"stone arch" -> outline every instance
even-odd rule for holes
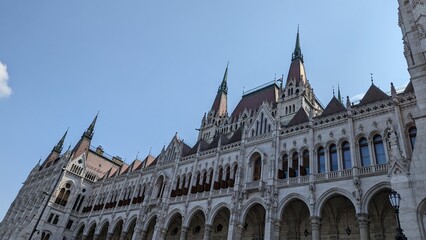
[[[377,193],[386,189],[391,189],[391,184],[388,182],[381,182],[376,184],[367,190],[362,199],[362,205],[361,212],[364,213],[368,213],[368,204],[371,200]]]
[[[300,198],[300,196],[296,197],[293,196],[285,200],[282,210],[280,213],[279,218],[281,220],[280,233],[279,231],[280,238],[285,239],[303,239],[302,234],[308,233],[308,227],[310,232],[313,232],[310,229],[310,212],[309,205],[305,201]]]
[[[337,144],[335,140],[329,140],[324,144],[324,147],[325,149],[329,149],[332,144],[336,145],[337,147]]]
[[[164,228],[168,230],[167,231],[166,239],[179,239],[182,231],[182,227],[183,217],[180,210],[178,209],[174,209],[168,214],[169,218],[165,221]]]
[[[148,216],[147,216],[142,229],[145,231],[146,231],[148,226],[150,222],[157,218],[157,213],[155,212],[150,212]]]
[[[157,215],[155,214],[151,214],[151,216],[147,218],[146,222],[144,224],[143,231],[145,232],[146,238],[144,239],[152,239],[155,229],[155,227],[157,223]]]
[[[365,139],[369,140],[369,136],[368,136],[364,133],[360,133],[356,135],[355,135],[354,139],[354,143],[357,144],[361,138],[367,138]]]
[[[106,238],[109,231],[110,223],[110,222],[107,218],[106,220],[100,223],[98,228],[97,231],[98,236],[99,234],[99,239],[104,239]]]
[[[262,198],[258,197],[253,197],[255,198],[250,199],[243,207],[241,211],[241,216],[240,214],[241,220],[243,222],[246,217],[247,212],[251,209],[250,208],[256,204],[260,204],[265,210],[266,208],[265,204]]]
[[[257,154],[259,154],[261,158],[262,163],[264,159],[264,156],[263,151],[262,151],[256,147],[256,148],[253,149],[248,156],[249,161],[249,165],[254,163],[251,162],[255,159],[254,158],[253,156]]]
[[[124,222],[123,218],[119,217],[115,222],[115,223],[110,226],[114,226],[112,228],[111,240],[119,240],[124,228]]]
[[[76,230],[77,228],[77,230],[74,235],[75,239],[78,240],[82,240],[83,236],[84,228],[85,230],[85,224],[83,223],[81,223],[77,226]]]
[[[381,138],[385,138],[384,135],[385,137],[385,132],[383,131],[384,132],[379,132],[381,131],[374,129],[376,130],[372,130],[368,135],[368,138],[367,138],[369,141],[372,140],[375,135],[379,135],[383,137]]]
[[[224,208],[228,208],[226,209],[230,210],[229,206],[227,206],[229,205],[223,202],[222,202],[216,205],[212,208],[211,213],[208,219],[206,219],[206,224],[212,224],[214,219],[216,215],[220,211]]]
[[[97,222],[95,221],[93,221],[92,224],[88,225],[89,227],[87,229],[86,233],[82,235],[85,235],[86,237],[86,239],[93,239],[94,237],[97,225]]]
[[[243,228],[241,239],[263,239],[265,234],[266,207],[258,201],[255,201],[248,205],[244,215],[242,215],[242,219],[241,223]]]
[[[288,204],[295,200],[299,200],[303,202],[308,206],[309,206],[309,202],[302,194],[296,193],[289,193],[279,204],[279,206],[277,210],[278,214],[278,216],[282,216],[285,208]],[[310,214],[311,215],[312,215],[311,211]]]
[[[417,221],[419,225],[419,228],[422,239],[424,239],[426,236],[426,198],[420,202],[420,203],[417,210]]]
[[[210,219],[208,223],[211,227],[212,235],[214,235],[216,240],[217,239],[227,239],[229,234],[229,228],[231,217],[231,211],[226,204],[222,203],[216,205],[210,217]]]
[[[392,239],[394,236],[395,230],[397,226],[394,209],[391,205],[389,199],[389,195],[391,191],[390,187],[385,187],[377,189],[369,195],[368,202],[365,202],[368,207],[369,224],[370,233],[370,237],[374,237],[384,239]]]
[[[125,223],[123,227],[123,229],[125,229],[128,233],[129,228],[133,221],[137,221],[138,217],[138,216],[139,215],[135,214],[131,216],[130,216],[126,222]]]
[[[168,216],[164,222],[164,225],[167,229],[169,225],[171,220],[178,214],[183,218],[183,214],[181,210],[179,208],[175,208],[167,214]]]
[[[183,226],[188,226],[191,219],[197,211],[199,211],[203,212],[204,215],[204,211],[203,208],[199,205],[197,205],[191,209],[185,217],[185,222],[184,220]]]
[[[193,209],[192,214],[189,215],[188,222],[188,230],[187,239],[198,239],[203,238],[205,225],[206,221],[206,216],[203,210],[199,208],[195,208],[197,209]]]
[[[341,195],[347,198],[352,204],[354,206],[357,206],[356,201],[353,197],[352,194],[345,190],[337,188],[331,188],[323,193],[317,200],[316,208],[315,209],[314,216],[321,216],[321,211],[325,203],[326,202],[331,198],[334,196],[339,195]],[[358,214],[359,211],[360,210],[355,207],[355,208]]]
[[[322,203],[321,208],[319,208],[321,219],[321,238],[324,239],[341,239],[341,238],[353,240],[360,239],[360,232],[358,223],[356,206],[351,199],[346,196],[340,192],[338,193],[334,192],[329,193],[331,194],[327,194]]]
[[[124,228],[122,228],[126,230],[124,231],[127,232],[127,240],[131,240],[133,237],[135,230],[137,222],[137,216],[133,216],[130,221],[127,221]]]
[[[349,142],[348,138],[346,137],[342,137],[340,138],[339,138],[336,144],[336,146],[341,146],[343,142]]]

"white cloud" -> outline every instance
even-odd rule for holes
[[[12,90],[8,84],[9,76],[7,70],[7,66],[1,62],[0,63],[0,98],[7,97],[11,95],[12,94]]]
[[[365,93],[362,93],[358,94],[354,96],[350,99],[352,103],[357,103],[364,97]]]

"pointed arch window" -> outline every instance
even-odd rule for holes
[[[282,158],[282,169],[279,169],[278,176],[279,179],[286,179],[288,176],[288,155],[286,154],[284,154]]]
[[[294,152],[292,155],[292,166],[289,170],[289,177],[297,177],[299,173],[299,159],[298,154],[299,156],[298,152]]]
[[[415,145],[416,139],[417,131],[416,127],[413,127],[409,129],[409,138],[411,146],[412,151],[413,150]]]
[[[382,136],[378,135],[375,135],[373,139],[374,148],[374,152],[377,165],[378,164],[384,164],[387,162],[386,159],[383,142]]]
[[[330,171],[337,171],[338,169],[338,165],[337,152],[336,145],[332,144],[329,148],[329,155],[330,167]]]
[[[309,152],[308,150],[304,150],[302,155],[302,159],[303,163],[301,167],[300,165],[300,175],[302,176],[309,175],[310,173]]]
[[[363,166],[367,166],[371,165],[371,163],[369,151],[368,146],[368,142],[366,138],[361,138],[359,141],[359,148],[360,152],[361,164]]]
[[[319,147],[317,153],[318,172],[319,173],[324,173],[325,171],[325,152],[323,147]]]
[[[261,173],[262,169],[260,168],[262,168],[261,163],[262,165],[261,161],[261,157],[259,156],[258,155],[254,162],[253,181],[257,181],[261,179]]]
[[[350,150],[350,144],[346,141],[342,143],[342,155],[343,169],[348,169],[352,167],[351,157]]]

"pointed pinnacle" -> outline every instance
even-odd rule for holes
[[[292,56],[292,61],[298,59],[300,59],[303,63],[303,56],[301,51],[300,42],[299,31],[299,27],[298,25],[296,40],[295,48],[293,53]]]
[[[228,71],[229,62],[228,62],[225,70],[223,79],[221,84],[218,90],[218,94],[220,92],[224,92],[226,95],[228,91],[227,83],[227,79]]]
[[[94,133],[94,129],[97,119],[99,112],[98,110],[98,112],[90,125],[84,134],[86,136],[90,138],[92,138]]]
[[[62,151],[65,138],[66,138],[67,133],[69,129],[70,128],[68,128],[62,137],[56,145],[53,150],[58,152],[60,153]]]

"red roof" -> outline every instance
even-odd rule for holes
[[[270,103],[272,102],[275,108],[277,100],[279,88],[278,87],[275,83],[272,84],[264,87],[258,90],[249,93],[243,96],[242,98],[234,110],[231,115],[232,118],[238,117],[244,110],[245,109],[254,111],[258,109],[264,101]]]
[[[302,59],[296,59],[294,60],[293,60],[290,66],[290,67],[287,78],[287,84],[291,79],[295,79],[296,81],[295,85],[298,86],[299,86],[302,81],[302,84],[306,84],[306,75],[303,63],[301,60]]]

